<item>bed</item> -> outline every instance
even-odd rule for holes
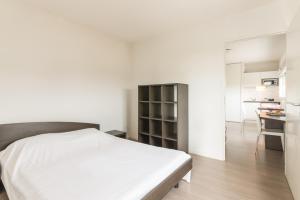
[[[61,199],[65,200],[102,199],[108,200],[112,199],[129,200],[160,200],[182,179],[189,180],[192,163],[191,157],[183,152],[151,146],[115,137],[99,131],[99,125],[95,124],[64,122],[38,122],[34,123],[4,124],[0,126],[0,150],[1,178],[10,200],[31,200],[35,199],[44,200]]]

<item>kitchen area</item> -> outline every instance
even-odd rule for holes
[[[284,151],[285,141],[284,136],[286,119],[285,115],[286,79],[285,38],[285,34],[278,35],[268,36],[228,43],[225,50],[226,72],[226,89],[225,104],[226,122],[227,126],[234,124],[239,124],[241,137],[244,137],[246,132],[252,131],[250,134],[257,139],[252,141],[256,144],[256,152],[254,149],[252,154],[257,156],[259,144],[263,149],[275,151]]]
[[[257,113],[258,113],[263,126],[260,128],[266,130],[269,132],[273,131],[280,132],[284,133],[285,121],[284,104],[284,100],[285,94],[279,91],[285,91],[285,85],[281,79],[285,76],[284,72],[279,69],[284,69],[284,66],[278,68],[278,71],[257,72],[247,73],[242,73],[242,107],[241,111],[242,129],[242,133],[244,133],[246,123],[250,123],[257,122]],[[270,150],[274,150],[283,151],[284,147],[284,139],[276,136],[270,135],[264,135],[265,143],[265,148]]]

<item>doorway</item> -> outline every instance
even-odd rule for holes
[[[225,109],[226,117],[226,161],[247,166],[255,166],[263,163],[265,167],[276,166],[278,173],[284,173],[284,138],[276,136],[261,135],[257,146],[257,137],[261,129],[274,127],[280,129],[284,132],[284,122],[279,123],[261,118],[262,114],[266,114],[266,116],[280,114],[284,117],[285,99],[285,72],[286,66],[285,62],[286,42],[286,34],[271,35],[229,42],[225,44],[226,84]],[[260,128],[257,121],[261,120],[262,124]]]

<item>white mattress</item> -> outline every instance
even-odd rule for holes
[[[45,134],[27,138],[17,141],[6,148],[4,151],[0,152],[0,161],[2,169],[1,177],[4,184],[10,200],[124,200],[135,200],[140,199],[153,189],[176,169],[189,159],[189,155],[183,152],[156,147],[114,137],[95,129],[84,129],[84,130],[55,134]]]

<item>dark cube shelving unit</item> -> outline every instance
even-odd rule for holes
[[[138,122],[139,130],[139,141],[146,144],[173,149],[180,150],[188,152],[188,85],[186,84],[173,83],[173,84],[140,85],[138,88],[138,108],[139,124]]]

